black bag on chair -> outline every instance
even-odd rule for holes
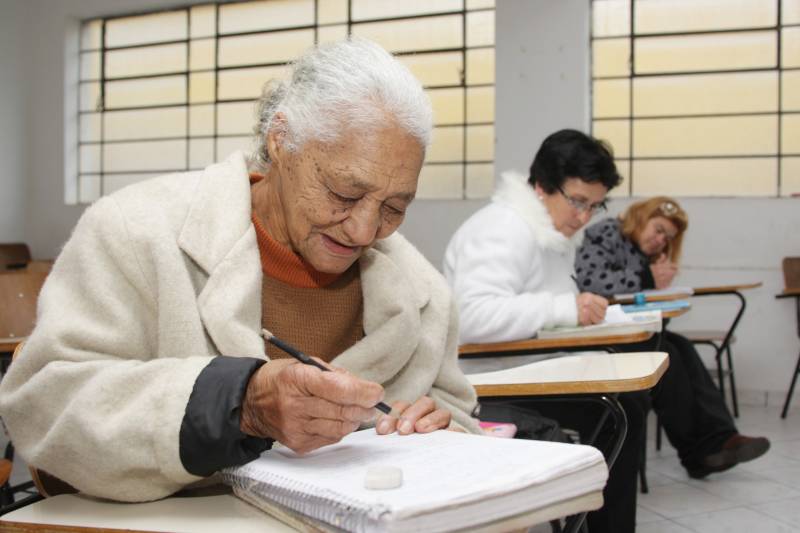
[[[481,421],[512,423],[517,426],[517,432],[515,438],[569,443],[573,442],[561,428],[557,421],[543,416],[533,409],[523,408],[508,402],[488,402],[481,404],[479,416]]]

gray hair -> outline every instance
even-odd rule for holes
[[[335,141],[343,130],[350,128],[362,129],[366,134],[386,125],[388,116],[393,117],[397,124],[418,140],[424,150],[429,146],[432,126],[432,112],[430,103],[420,83],[405,66],[378,45],[366,39],[353,37],[348,40],[319,46],[308,51],[291,65],[291,77],[287,80],[273,80],[267,83],[258,102],[258,119],[254,128],[256,147],[251,164],[264,171],[269,168],[270,162],[266,147],[267,132],[278,124],[273,122],[278,112],[286,118],[286,146],[290,149],[298,149],[308,140],[327,142]]]

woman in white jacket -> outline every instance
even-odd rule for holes
[[[445,252],[444,273],[453,290],[460,314],[460,339],[461,343],[510,341],[533,337],[540,328],[562,325],[591,324],[603,321],[607,304],[606,299],[590,293],[579,293],[572,276],[575,250],[582,236],[581,230],[595,212],[604,209],[606,193],[620,182],[610,149],[605,144],[575,130],[561,130],[546,138],[533,160],[529,178],[513,171],[503,174],[490,204],[475,213],[454,234]],[[648,399],[646,393],[619,395],[629,423],[628,433],[604,491],[605,506],[587,517],[590,532],[627,533],[635,530],[638,459],[644,434],[644,422]],[[585,432],[596,425],[598,413],[591,408],[569,404],[537,404],[535,409],[567,426]]]

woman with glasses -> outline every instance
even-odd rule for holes
[[[729,469],[739,463],[752,460],[764,454],[769,449],[769,441],[762,437],[749,437],[739,434],[731,414],[691,341],[666,329],[662,335],[661,348],[670,354],[670,369],[651,393],[653,407],[690,478],[703,478],[712,473]],[[575,264],[576,279],[580,289],[606,296],[668,287],[673,282],[681,252],[683,236],[688,226],[688,216],[674,199],[659,196],[632,204],[620,217],[601,220],[588,228],[582,245],[578,251]],[[652,345],[626,345],[625,350],[635,351],[653,349]]]
[[[620,182],[610,149],[603,143],[576,130],[561,130],[546,138],[535,157],[528,176],[513,172],[504,172],[490,204],[477,212],[464,223],[451,239],[445,254],[444,272],[453,289],[460,310],[460,339],[461,343],[510,341],[534,337],[539,329],[563,325],[589,325],[603,321],[607,304],[606,299],[588,292],[579,293],[571,276],[575,251],[582,237],[581,230],[596,211],[605,209],[606,193]]]
[[[459,339],[461,343],[513,341],[533,337],[539,329],[562,325],[593,324],[604,320],[607,300],[589,292],[579,293],[572,275],[575,251],[582,236],[581,230],[596,212],[604,209],[606,194],[621,181],[608,145],[576,130],[561,130],[547,137],[536,154],[528,176],[511,171],[503,174],[490,204],[473,214],[455,233],[445,251],[444,272],[453,290],[460,314]],[[643,438],[647,395],[634,393],[618,396],[628,418],[628,432],[604,491],[605,507],[587,516],[590,533],[627,533],[635,530],[638,462]],[[565,403],[536,403],[535,410],[587,436],[595,426],[600,413],[591,406]],[[515,422],[514,411],[503,405],[483,404],[481,413],[484,419]],[[533,418],[529,404],[518,404]],[[599,442],[608,435],[602,433]]]

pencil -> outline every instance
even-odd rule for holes
[[[304,364],[316,367],[324,371],[329,371],[331,370],[314,359],[278,338],[268,330],[262,328],[262,335],[267,342],[269,342],[293,357],[294,358]],[[375,405],[375,408],[390,416],[392,408],[382,401]]]

